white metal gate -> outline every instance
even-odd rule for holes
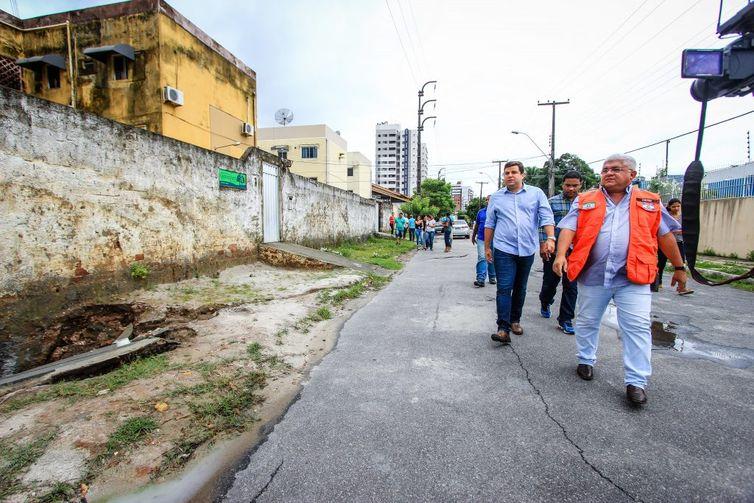
[[[279,195],[280,191],[279,168],[263,162],[263,212],[264,216],[263,227],[263,236],[264,242],[276,242],[280,241],[280,202]]]

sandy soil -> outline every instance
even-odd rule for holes
[[[295,396],[309,368],[329,350],[343,321],[364,299],[333,305],[326,296],[363,280],[363,276],[346,270],[320,271],[285,270],[258,263],[226,269],[215,278],[201,278],[147,288],[106,302],[139,303],[147,306],[137,323],[149,323],[159,333],[162,322],[192,329],[177,349],[165,354],[168,363],[156,374],[134,380],[112,390],[105,387],[92,396],[58,397],[0,413],[0,448],[41,445],[41,455],[16,475],[18,493],[4,496],[7,501],[30,501],[57,490],[63,500],[83,490],[89,501],[100,501],[137,492],[149,484],[157,483],[148,490],[156,494],[168,488],[171,496],[183,501],[200,490],[202,481],[210,480],[220,468],[237,461],[261,433],[261,425],[276,418]],[[254,373],[263,375],[264,385],[252,394],[248,411],[236,404],[222,416],[196,412],[222,394],[242,396],[245,390],[239,380]],[[128,444],[112,444],[113,435],[127,420],[139,417],[149,419],[157,426]],[[186,439],[201,432],[203,441],[186,448]],[[169,317],[169,312],[193,313],[179,319]],[[131,497],[132,502],[143,498],[143,494]],[[80,488],[85,479],[92,485]],[[210,463],[201,461],[209,455]]]

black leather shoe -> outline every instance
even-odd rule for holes
[[[509,335],[508,332],[502,331],[503,330],[500,331],[492,334],[491,337],[492,340],[503,344],[510,344],[511,340]]]
[[[474,281],[474,286],[480,288],[485,286],[485,284],[484,282]]]
[[[495,285],[497,283],[495,279],[489,279],[489,283],[492,285]]]
[[[585,364],[578,364],[576,372],[581,379],[589,381],[593,379],[593,366]]]
[[[647,403],[647,396],[645,390],[637,386],[631,385],[627,385],[626,390],[626,394],[628,401],[634,404],[641,405]]]

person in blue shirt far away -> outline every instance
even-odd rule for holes
[[[493,285],[496,284],[495,268],[493,262],[487,262],[485,255],[484,244],[484,235],[487,205],[489,204],[490,195],[485,197],[485,206],[478,211],[474,225],[472,235],[472,244],[477,245],[476,279],[473,286],[480,287],[484,287],[486,279],[489,276],[489,283]]]
[[[497,332],[492,335],[492,339],[503,344],[510,344],[509,331],[522,336],[524,331],[520,323],[526,292],[528,277],[536,252],[540,251],[539,236],[539,227],[543,228],[547,239],[543,248],[547,253],[553,254],[555,249],[554,218],[546,196],[542,190],[537,187],[523,183],[525,175],[523,163],[517,161],[510,161],[505,164],[503,171],[505,187],[491,195],[487,210],[485,225],[485,254],[488,262],[494,262],[497,279]]]

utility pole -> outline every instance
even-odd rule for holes
[[[427,103],[438,101],[435,99],[427,100],[422,103],[422,99],[424,95],[424,90],[427,85],[432,84],[436,84],[437,81],[431,80],[424,83],[418,92],[418,105],[417,128],[417,176],[416,193],[418,193],[421,185],[421,153],[422,149],[421,142],[421,132],[423,129],[423,125],[425,121],[431,118],[436,119],[436,116],[427,117],[422,121],[423,109]]]
[[[498,189],[499,191],[502,187],[502,164],[508,161],[506,160],[497,160],[492,162],[498,164]]]
[[[669,148],[670,140],[666,140],[665,145],[665,164],[664,168],[663,177],[667,177],[668,173],[669,163]]]
[[[479,194],[480,201],[483,197],[483,185],[489,182],[479,181],[481,182],[477,182],[480,184],[480,196]]]
[[[538,106],[552,106],[552,122],[551,145],[551,158],[550,160],[551,164],[549,172],[548,187],[549,197],[554,196],[555,186],[555,180],[554,182],[555,174],[555,116],[556,106],[561,105],[569,104],[570,100],[558,102],[553,100],[548,102],[538,102]]]
[[[751,160],[751,154],[750,135],[750,131],[747,131],[747,158],[750,163]]]

